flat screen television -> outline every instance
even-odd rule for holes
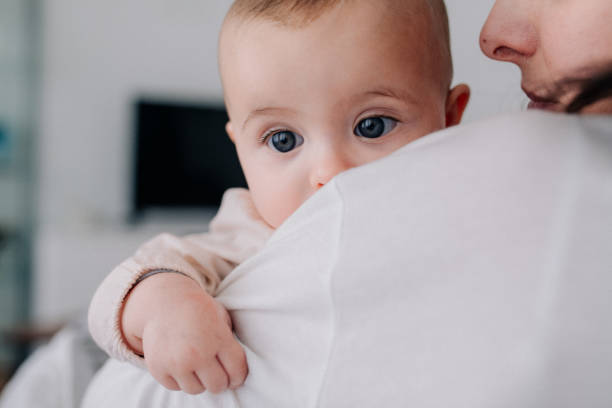
[[[191,104],[146,100],[138,100],[135,104],[135,163],[134,167],[132,215],[137,218],[149,209],[176,210],[203,207],[215,207],[219,205],[224,191],[231,187],[246,187],[246,182],[238,161],[234,146],[225,133],[225,127],[228,117],[223,105]]]

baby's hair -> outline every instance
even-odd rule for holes
[[[344,0],[235,0],[228,13],[228,17],[255,18],[262,18],[272,20],[287,25],[301,27],[317,19],[321,14],[342,2]]]
[[[310,23],[326,11],[333,8],[342,3],[351,2],[351,0],[235,0],[229,11],[228,16],[239,17],[254,17],[265,18],[273,20],[283,24],[299,26]],[[435,17],[441,20],[445,29],[445,34],[449,37],[448,18],[444,0],[424,0],[433,9]],[[395,0],[403,4],[414,3],[419,0]]]
[[[314,21],[327,11],[343,4],[349,4],[358,0],[235,0],[230,9],[226,18],[256,19],[260,18],[272,21],[290,27],[301,28]],[[424,5],[430,8],[434,23],[441,32],[443,41],[439,46],[440,56],[447,66],[445,77],[445,87],[449,87],[452,79],[453,73],[450,45],[450,34],[447,10],[443,0],[386,0],[386,2],[376,0],[383,7],[389,7],[387,2],[391,2],[396,6],[405,6]]]

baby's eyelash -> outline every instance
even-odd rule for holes
[[[264,132],[265,133],[258,137],[258,142],[264,144],[268,138],[274,134],[279,132],[288,131],[287,129],[281,128],[275,128],[277,129],[272,129],[268,131]]]
[[[383,118],[392,120],[398,123],[402,122],[395,116],[388,114],[382,113],[380,114],[374,114],[368,115],[363,117],[357,121],[358,123],[366,119],[379,118]]]

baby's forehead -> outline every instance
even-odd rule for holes
[[[321,31],[329,30],[329,37],[318,36],[326,47],[333,46],[332,36],[352,36],[356,40],[348,46],[357,50],[361,47],[377,47],[397,50],[396,54],[411,52],[412,58],[405,58],[405,64],[436,65],[431,69],[441,71],[441,81],[449,86],[452,73],[446,15],[430,5],[430,0],[382,0],[374,3],[369,0],[341,1],[315,15],[308,15],[310,20],[298,19],[282,14],[261,14],[229,13],[222,29],[220,43],[220,70],[223,78],[225,69],[225,61],[242,42],[248,42],[254,34],[259,35],[262,43],[275,42],[273,37],[304,33],[305,35],[296,35],[296,49],[300,47],[300,42],[312,40],[313,33],[317,34]],[[359,38],[375,38],[376,41],[358,41]],[[341,24],[352,18],[356,19],[353,24]],[[384,2],[387,7],[381,7],[380,2]]]

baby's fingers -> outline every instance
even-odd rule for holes
[[[154,376],[159,383],[166,388],[170,390],[177,391],[181,389],[179,385],[172,376],[168,375],[166,375],[159,378],[158,378]]]
[[[177,378],[176,377],[176,381],[180,387],[181,390],[189,394],[195,395],[202,393],[206,391],[206,387],[205,387],[196,373],[192,372]]]
[[[223,367],[229,378],[229,388],[235,389],[243,384],[248,374],[248,367],[245,352],[238,342],[234,341],[227,349],[218,353],[217,357],[222,367]]]
[[[226,390],[229,385],[229,380],[225,371],[216,358],[215,360],[206,365],[205,369],[198,370],[197,375],[203,385],[204,384],[207,390],[215,394]]]

